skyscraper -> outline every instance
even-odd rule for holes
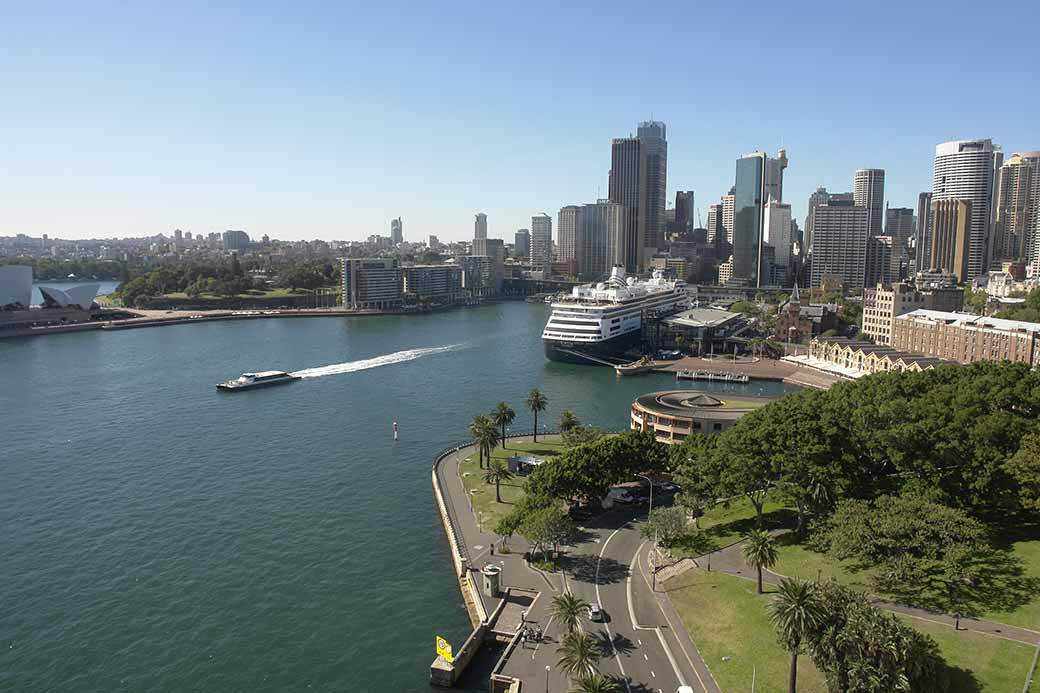
[[[529,229],[524,228],[519,230],[515,233],[514,246],[514,255],[517,257],[528,257],[530,254],[530,233]]]
[[[929,192],[919,193],[917,212],[915,246],[915,272],[931,270],[932,216],[931,204],[933,195]]]
[[[892,238],[892,254],[890,271],[894,282],[908,277],[909,265],[909,246],[914,233],[914,210],[910,208],[886,208],[885,215],[885,235]]]
[[[609,201],[626,206],[628,235],[624,262],[626,270],[631,273],[638,272],[641,267],[646,229],[645,224],[641,222],[640,203],[642,197],[640,181],[645,175],[646,162],[642,154],[642,144],[639,138],[630,138],[612,139],[611,169],[609,173],[608,194]]]
[[[999,147],[994,145],[990,138],[964,141],[952,141],[937,145],[933,173],[932,203],[949,200],[968,200],[971,204],[970,244],[966,277],[960,277],[960,281],[968,281],[988,270],[992,229],[994,218],[997,173],[1003,162],[1003,155]]]
[[[971,224],[974,219],[971,200],[963,200],[945,199],[932,201],[932,210],[931,269],[938,269],[956,275],[958,283],[968,281],[967,276],[971,271]]]
[[[735,205],[735,188],[731,187],[729,193],[721,197],[722,203],[722,223],[725,234],[725,239],[728,244],[732,244],[733,240],[734,213]]]
[[[624,206],[605,200],[601,200],[596,203],[574,207],[577,226],[576,262],[580,279],[591,281],[604,278],[616,264],[621,264],[624,254],[627,217]]]
[[[552,256],[552,222],[550,216],[544,214],[532,216],[531,235],[531,261],[533,266],[541,269],[547,274],[551,272]]]
[[[770,275],[764,278],[764,283],[776,286],[783,286],[787,284],[791,261],[792,241],[791,206],[771,198],[765,205],[763,229],[763,242],[773,248],[773,260],[769,269]]]
[[[1024,258],[1031,262],[1036,258],[1038,227],[1040,223],[1040,151],[1013,154],[1000,168],[997,198],[997,206],[993,246],[992,266],[1004,261],[1018,260]]]
[[[723,212],[721,202],[709,205],[707,225],[708,236],[707,240],[709,244],[717,244],[718,240],[725,240],[726,233],[723,224]]]
[[[770,198],[766,195],[782,194],[782,176],[787,164],[786,151],[781,149],[777,159],[770,159],[763,151],[745,155],[737,160],[734,193],[734,210],[732,239],[733,251],[733,280],[744,282],[750,286],[762,286],[768,284],[771,279],[762,272],[762,241],[764,229],[764,207]],[[781,198],[771,198],[781,202]]]
[[[845,291],[855,292],[864,286],[868,231],[867,208],[855,205],[852,200],[831,199],[828,203],[817,205],[812,211],[812,223],[813,233],[810,281],[812,288],[819,288],[827,276],[839,277]]]
[[[675,199],[675,224],[677,229],[681,232],[690,232],[694,227],[695,217],[695,204],[694,191],[677,191]]]
[[[885,171],[881,169],[858,169],[854,175],[854,201],[856,205],[866,207],[868,211],[868,228],[871,236],[882,235],[884,201],[884,193]]]
[[[474,236],[471,254],[477,256],[488,256],[487,243],[487,215],[483,213],[478,213],[475,215]]]
[[[579,239],[578,235],[582,208],[577,205],[569,205],[560,209],[558,214],[557,235],[557,257],[560,262],[577,262]]]
[[[641,215],[645,220],[644,242],[648,248],[664,249],[665,217],[667,186],[667,144],[665,123],[656,121],[646,121],[638,124],[637,135],[642,144],[642,155],[645,159],[645,176],[642,187],[643,191],[641,210]]]
[[[399,216],[398,218],[391,220],[391,231],[390,233],[391,243],[395,246],[403,242],[403,227],[402,220]]]

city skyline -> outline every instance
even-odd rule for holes
[[[488,237],[509,239],[537,213],[606,197],[611,139],[636,134],[637,123],[653,119],[668,126],[668,201],[679,190],[694,190],[701,227],[707,224],[708,208],[732,187],[734,160],[748,152],[787,149],[794,163],[785,173],[784,199],[796,220],[805,218],[808,197],[819,185],[836,192],[850,191],[856,169],[884,168],[886,200],[893,207],[915,207],[918,193],[930,190],[934,147],[943,141],[991,138],[1007,156],[1040,147],[1031,118],[1040,96],[1020,87],[1029,63],[1028,46],[993,31],[967,56],[948,54],[943,72],[922,85],[919,73],[959,26],[958,13],[904,5],[894,12],[848,8],[822,19],[811,6],[785,7],[784,47],[754,40],[772,35],[775,26],[737,24],[735,13],[719,8],[670,7],[663,25],[646,18],[624,23],[593,17],[579,7],[532,11],[521,17],[491,9],[477,17],[462,7],[396,12],[394,8],[330,9],[280,16],[274,8],[101,10],[91,14],[89,39],[80,32],[87,10],[70,5],[62,14],[27,8],[9,9],[4,39],[15,58],[2,68],[12,105],[0,117],[8,138],[0,178],[6,197],[0,213],[0,233],[73,239],[170,235],[176,227],[196,234],[244,228],[254,238],[357,240],[386,232],[393,217],[407,220],[406,240],[471,238],[473,213],[488,213]],[[990,99],[965,100],[955,86],[984,80],[991,93],[1016,93],[1020,108],[997,110]],[[770,66],[790,77],[747,87],[766,49],[736,50],[736,45],[769,45]],[[527,106],[532,93],[549,102],[577,88],[583,107],[540,111]],[[610,49],[623,32],[627,41],[652,40],[656,50],[624,60]],[[573,27],[596,22],[603,38],[573,51]],[[691,26],[707,27],[688,52],[668,47]],[[1036,17],[1036,8],[1024,3],[1004,7],[1009,20]],[[535,27],[546,50],[541,57],[522,50]],[[869,45],[876,70],[864,75],[856,63]],[[385,51],[383,43],[391,26],[397,51]],[[891,98],[900,100],[900,112],[880,109]],[[829,31],[852,22],[856,36]],[[625,92],[604,88],[611,83],[630,84]],[[226,25],[241,29],[228,40]]]

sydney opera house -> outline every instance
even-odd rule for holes
[[[0,336],[26,330],[79,323],[98,319],[99,310],[94,301],[100,288],[99,284],[78,285],[64,290],[52,287],[38,287],[42,295],[42,303],[38,306],[32,306],[33,276],[32,267],[24,265],[0,265]]]

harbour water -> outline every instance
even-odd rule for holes
[[[627,427],[630,402],[637,393],[673,387],[772,395],[786,389],[778,383],[680,383],[663,374],[618,379],[610,369],[550,363],[544,359],[539,337],[547,308],[518,301],[425,316],[289,319],[193,324],[109,333],[91,332],[0,342],[0,690],[291,690],[424,691],[436,633],[459,645],[470,629],[431,494],[432,454],[464,437],[471,418],[505,399],[518,411],[514,431],[531,429],[521,400],[535,386],[548,395],[549,409],[540,420],[550,427],[566,407],[583,421],[610,428]],[[295,371],[306,377],[289,385],[229,395],[217,392],[214,383],[255,368]],[[393,441],[392,422],[399,422],[400,440]]]

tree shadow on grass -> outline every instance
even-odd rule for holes
[[[730,521],[725,523],[714,525],[702,531],[714,536],[723,536],[737,534],[742,537],[757,528],[755,516]],[[761,529],[770,530],[795,527],[797,519],[796,511],[786,508],[782,508],[763,513]]]
[[[617,583],[627,578],[630,572],[628,566],[613,559],[587,555],[569,555],[562,557],[559,565],[575,579],[585,582],[603,585]]]
[[[982,689],[981,685],[975,674],[971,671],[960,667],[956,667],[944,662],[948,679],[949,686],[948,690],[960,693],[979,693]]]

